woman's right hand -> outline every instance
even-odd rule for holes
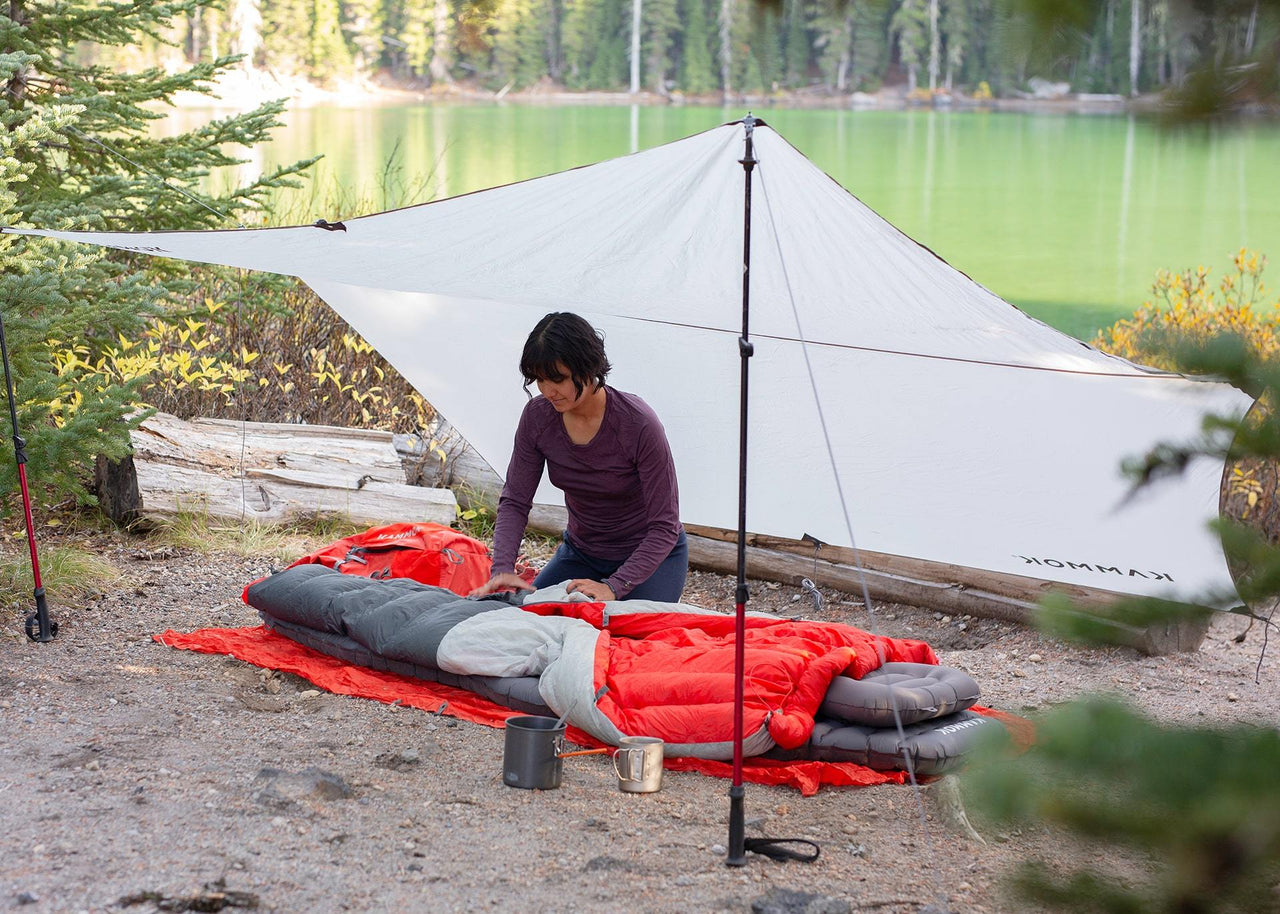
[[[518,575],[513,573],[502,573],[493,576],[488,582],[472,591],[468,596],[475,597],[484,596],[505,590],[532,591],[536,589]]]

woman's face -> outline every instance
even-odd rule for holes
[[[577,407],[590,393],[590,386],[584,386],[580,395],[566,366],[560,362],[556,362],[554,366],[555,374],[554,378],[535,380],[539,393],[547,399],[559,413],[565,413]]]

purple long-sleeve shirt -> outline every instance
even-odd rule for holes
[[[574,545],[589,556],[625,562],[606,581],[620,599],[648,578],[669,554],[683,529],[679,519],[678,488],[673,460],[663,427],[652,409],[637,396],[606,386],[606,407],[599,430],[588,444],[573,444],[560,415],[546,398],[537,395],[526,405],[517,428],[513,451],[499,505],[494,535],[493,573],[512,572],[533,500],[545,466],[551,482],[564,492],[568,518],[567,532]]]

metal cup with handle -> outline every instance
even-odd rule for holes
[[[641,793],[657,792],[662,785],[664,740],[655,737],[641,736],[628,736],[620,739],[618,747],[613,753],[613,762],[620,790],[624,792]]]

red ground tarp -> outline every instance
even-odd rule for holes
[[[523,713],[496,704],[464,690],[411,677],[357,666],[305,647],[263,626],[234,629],[204,629],[184,634],[170,630],[153,637],[157,642],[174,648],[228,656],[268,669],[295,674],[330,692],[415,707],[434,712],[447,702],[444,714],[493,727],[502,727],[507,718]],[[744,760],[743,779],[755,783],[792,786],[811,797],[822,785],[861,786],[906,782],[906,773],[878,771],[851,763],[808,761],[783,762],[752,758]],[[670,771],[692,770],[727,778],[733,773],[730,763],[691,758],[667,758],[663,764]],[[983,708],[972,709],[999,719],[1010,729],[1018,746],[1024,747],[1032,741],[1031,724],[1020,718]],[[582,731],[570,726],[566,738],[582,746],[597,747],[605,745]]]

